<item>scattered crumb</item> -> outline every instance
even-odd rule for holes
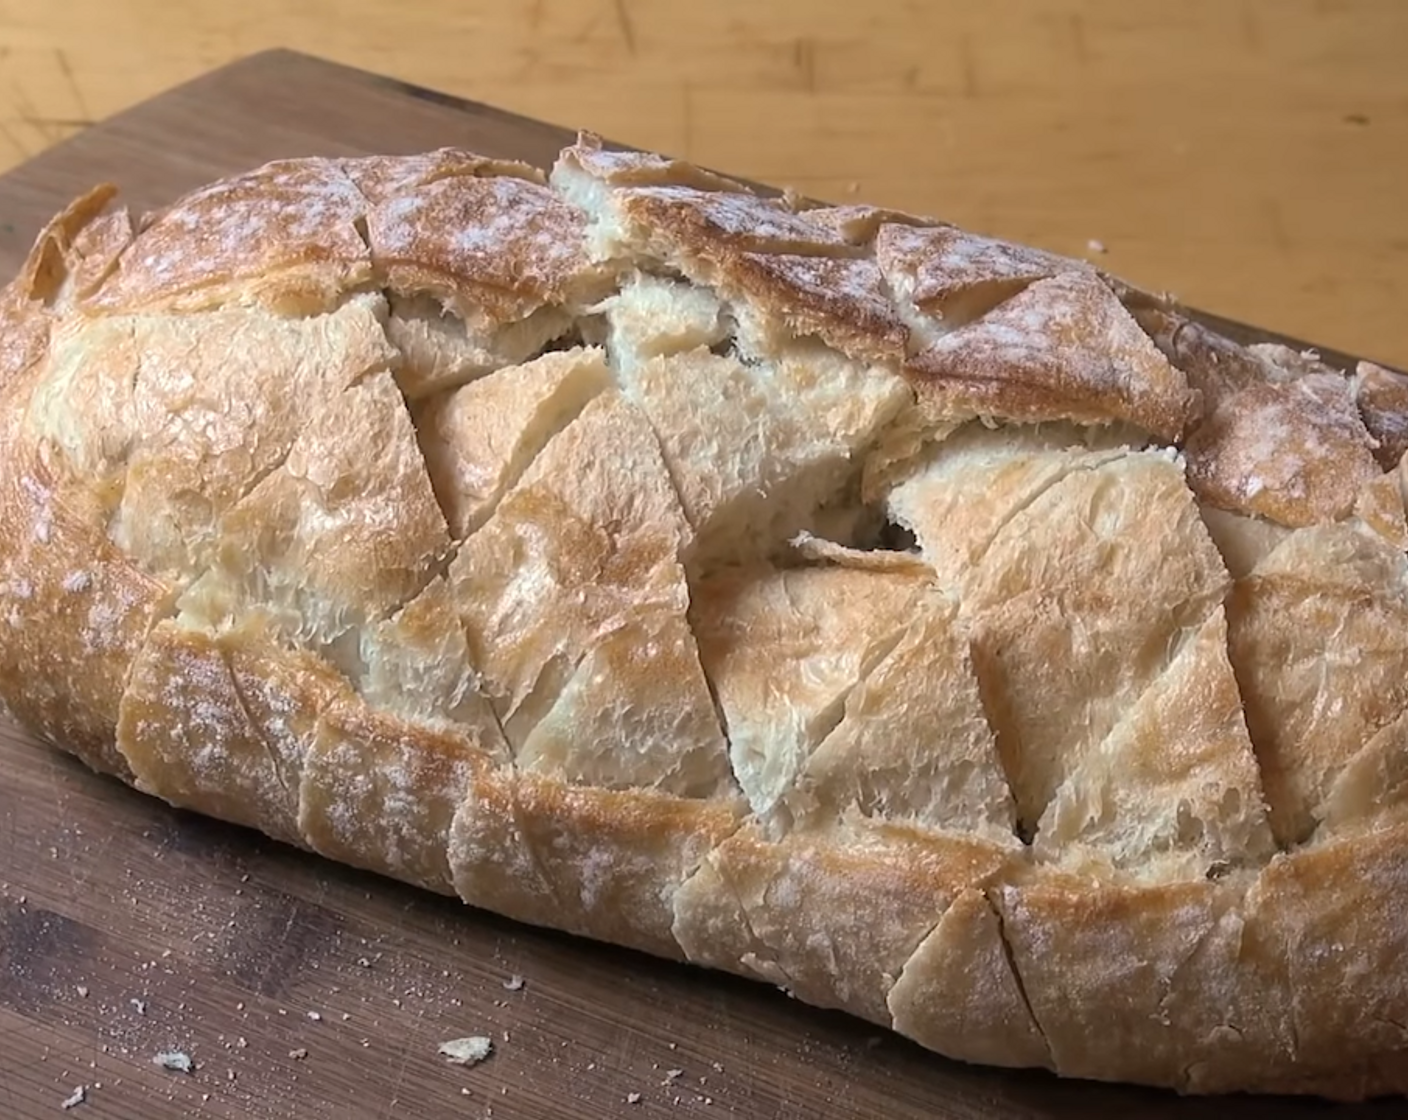
[[[438,1053],[454,1064],[471,1066],[483,1061],[489,1057],[492,1051],[493,1043],[489,1037],[480,1035],[450,1040],[441,1043],[438,1048]]]
[[[80,1085],[66,1098],[61,1103],[61,1109],[65,1110],[69,1110],[83,1104],[87,1098],[87,1091],[86,1086]]]
[[[350,1019],[350,1013],[345,1012],[341,1014],[341,1020],[345,1022]]]
[[[625,1099],[626,1103],[634,1105],[640,1103],[642,1098],[640,1092],[632,1092],[627,1094]]]
[[[471,1090],[467,1087],[462,1087],[460,1091],[462,1095],[467,1096],[471,1096]]]
[[[587,1068],[586,1066],[587,1071],[593,1071],[596,1067],[596,1063],[593,1061],[588,1063]]]
[[[236,1003],[236,1010],[242,1012],[245,1010],[245,1003],[242,1001]]]
[[[503,986],[506,990],[513,991],[518,991],[524,988],[525,984],[524,978],[519,975],[515,974],[503,982]]]
[[[139,1016],[146,1016],[147,1004],[145,1000],[133,998],[128,1001]]]
[[[1100,254],[1104,254],[1107,250],[1105,244],[1099,240],[1095,239],[1090,239],[1087,243],[1087,247],[1090,252]]]
[[[674,1068],[666,1071],[666,1081],[672,1081],[676,1080],[682,1076],[684,1071],[682,1069]]]
[[[306,1048],[301,1047],[289,1051],[288,1056],[292,1059],[298,1061],[305,1060],[308,1056],[308,1052]]]
[[[711,1062],[711,1067],[715,1072],[722,1073],[724,1072],[722,1064],[717,1061]]]
[[[316,1011],[307,1011],[307,1016],[311,1021],[318,1022],[322,1020],[322,1014]]]
[[[227,1071],[227,1081],[233,1082],[237,1079],[237,1075],[235,1070],[231,1069]]]
[[[83,985],[78,985],[76,989],[77,995],[81,998],[85,999],[88,998],[89,992],[89,988]]]
[[[202,1101],[207,1103],[210,1099],[210,1093],[202,1093]]]
[[[181,1051],[159,1052],[153,1059],[153,1064],[160,1066],[165,1069],[186,1074],[192,1073],[195,1067],[193,1062],[189,1055]]]
[[[370,968],[372,962],[365,956],[359,958],[357,962],[358,965],[363,968]]]
[[[672,1051],[677,1049],[677,1044],[672,1041],[668,1043],[668,1049],[672,1050]]]

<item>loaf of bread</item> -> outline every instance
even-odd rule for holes
[[[699,168],[581,138],[544,172],[449,149],[412,157],[277,161],[136,219],[99,188],[53,219],[0,303],[0,693],[16,719],[52,744],[159,798],[510,917],[773,983],[809,1005],[846,1010],[959,1060],[1204,1092],[1292,1092],[1347,1098],[1408,1093],[1408,568],[1402,457],[1408,444],[1408,378],[1374,366],[1335,371],[1312,353],[1235,343],[1206,330],[1174,303],[1080,261],[986,238],[922,216],[764,195]]]

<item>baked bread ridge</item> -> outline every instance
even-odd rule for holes
[[[449,149],[416,157],[282,161],[209,187],[135,223],[101,188],[55,218],[0,301],[0,568],[0,694],[20,721],[56,746],[161,798],[516,918],[775,983],[810,1004],[845,1009],[958,1059],[1200,1092],[1408,1093],[1404,830],[1408,639],[1401,467],[1387,454],[1408,424],[1397,376],[1374,366],[1346,378],[1308,355],[1236,345],[1197,326],[1174,305],[1079,262],[981,237],[920,216],[758,197],[733,182],[659,156],[611,152],[586,136],[542,172]]]

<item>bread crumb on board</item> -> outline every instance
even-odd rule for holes
[[[629,1092],[625,1098],[626,1103],[634,1105],[640,1103],[642,1096],[639,1092]]]
[[[454,1064],[472,1066],[487,1059],[492,1052],[493,1042],[488,1036],[478,1035],[449,1040],[439,1044],[438,1053]]]
[[[522,975],[514,974],[503,982],[503,987],[509,991],[518,991],[524,988],[526,982]]]
[[[66,1098],[62,1101],[60,1106],[62,1110],[69,1110],[85,1103],[87,1096],[87,1086],[80,1085]]]
[[[308,1058],[308,1049],[300,1047],[289,1051],[289,1057],[297,1062]]]
[[[190,1056],[182,1051],[167,1051],[156,1054],[153,1059],[154,1064],[171,1071],[189,1074],[193,1072],[195,1065]]]

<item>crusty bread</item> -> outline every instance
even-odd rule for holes
[[[845,1009],[961,1060],[1207,1092],[1288,1091],[1347,1098],[1408,1093],[1408,574],[1402,457],[1408,445],[1408,378],[1366,363],[1350,374],[1279,346],[1243,347],[1200,326],[1175,304],[1077,261],[978,236],[926,217],[768,197],[675,160],[608,149],[584,136],[550,174],[453,150],[401,158],[288,160],[209,187],[136,221],[98,189],[55,218],[0,301],[0,694],[19,720],[54,744],[158,797],[506,915],[777,984],[811,1005]]]

